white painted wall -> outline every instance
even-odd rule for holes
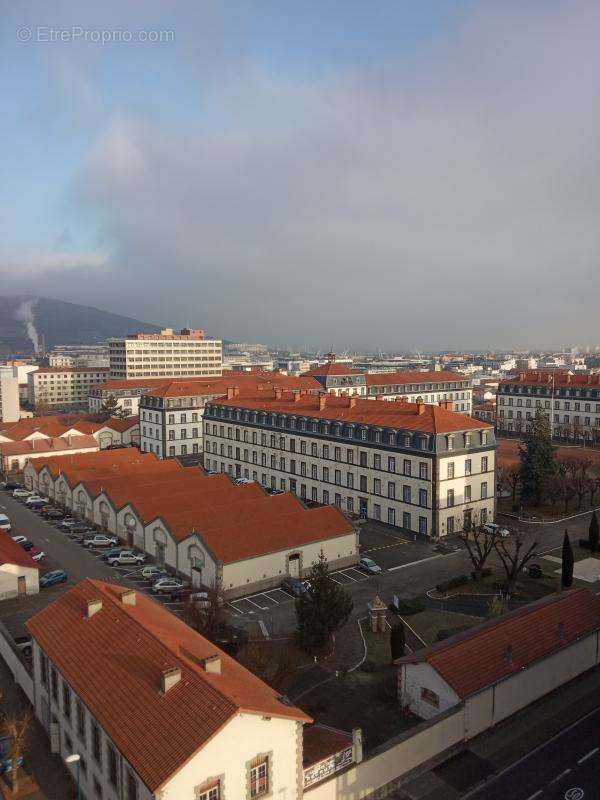
[[[15,564],[6,563],[0,565],[0,600],[18,596],[18,577],[25,577],[26,594],[30,595],[39,593],[39,570],[36,568],[23,566]]]
[[[400,676],[400,704],[402,708],[407,708],[422,719],[430,719],[457,705],[461,700],[452,689],[430,665],[426,663],[402,664]],[[433,691],[439,697],[439,706],[437,707],[422,699],[421,694],[423,688]]]

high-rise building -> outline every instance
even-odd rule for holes
[[[19,387],[17,366],[0,366],[0,421],[5,422],[14,422],[19,420],[20,416]]]
[[[183,329],[178,333],[167,327],[156,334],[137,333],[123,338],[109,339],[110,378],[116,379],[167,377],[206,377],[222,375],[222,340],[205,338],[204,331],[197,329]]]

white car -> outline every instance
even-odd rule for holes
[[[177,579],[165,577],[166,578],[160,578],[153,584],[152,589],[153,592],[158,594],[165,593],[170,593],[176,590],[185,587],[183,583]]]
[[[122,550],[120,553],[110,556],[106,559],[107,563],[112,566],[119,565],[142,564],[145,560],[145,554],[129,550]]]
[[[82,543],[84,547],[107,547],[109,546],[114,547],[118,545],[118,539],[114,537],[108,537],[103,534],[97,534],[84,537]]]
[[[17,544],[21,544],[27,541],[27,537],[20,535],[15,536],[11,537],[13,541],[17,543]]]
[[[37,495],[29,495],[25,501],[25,505],[37,504],[44,503],[49,503],[49,498]]]
[[[15,489],[12,493],[12,497],[15,498],[25,498],[29,497],[32,493],[29,491],[23,488],[18,488],[20,489]]]
[[[487,523],[482,526],[483,532],[491,536],[497,536],[503,538],[510,536],[510,531],[494,523]]]
[[[8,516],[4,514],[0,514],[0,530],[7,532],[11,532],[11,524],[10,520]]]

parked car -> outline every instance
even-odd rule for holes
[[[66,516],[57,524],[57,528],[70,529],[77,525],[82,524],[75,518],[70,516]]]
[[[101,560],[106,561],[111,557],[113,557],[119,554],[127,548],[121,547],[116,547],[103,552],[101,556]]]
[[[11,524],[10,520],[8,516],[4,514],[0,514],[0,530],[7,532],[11,532]]]
[[[249,635],[246,629],[224,623],[212,641],[230,655],[235,656],[239,650],[249,640]]]
[[[502,538],[508,537],[510,534],[509,530],[498,525],[494,523],[485,523],[482,527],[483,532],[489,535],[494,536],[498,536]]]
[[[81,542],[84,547],[103,547],[116,546],[119,540],[115,537],[110,537],[103,534],[95,534],[93,535],[83,537]]]
[[[88,524],[77,521],[74,524],[67,526],[67,530],[69,533],[80,534],[86,534],[92,531]]]
[[[200,590],[196,587],[191,586],[187,586],[171,592],[171,600],[174,602],[188,602],[200,607],[210,607],[210,597],[208,592]],[[221,598],[217,601],[222,604]]]
[[[45,553],[41,550],[39,548],[33,547],[33,548],[29,550],[29,554],[35,562],[36,561],[40,561],[45,558]]]
[[[155,581],[152,586],[152,591],[157,594],[171,593],[175,590],[185,587],[183,583],[177,579],[169,577],[162,577]]]
[[[28,509],[34,510],[38,510],[42,508],[47,506],[48,502],[47,499],[39,498],[32,499],[29,503],[30,497],[24,502]]]
[[[167,577],[167,573],[165,569],[155,565],[148,565],[141,570],[140,574],[144,579],[153,581],[159,578],[163,577]]]
[[[7,491],[11,491],[12,493],[15,489],[19,489],[26,488],[21,483],[13,481],[9,481],[5,483],[3,488]]]
[[[51,507],[42,511],[43,516],[47,519],[52,520],[62,520],[65,518],[65,514],[62,510]]]
[[[293,577],[287,577],[282,582],[282,588],[287,590],[292,593],[295,597],[299,597],[307,591],[307,587],[305,583],[298,579]]]
[[[17,544],[21,544],[27,542],[26,536],[18,535],[16,536],[11,537],[13,541],[17,543]]]
[[[24,541],[20,542],[19,543],[22,548],[26,551],[31,551],[34,547],[34,543],[26,539]]]
[[[33,494],[24,488],[18,487],[13,490],[12,494],[13,498],[27,498]]]
[[[41,588],[45,588],[51,586],[66,582],[68,577],[66,572],[63,570],[53,570],[42,575],[39,580],[39,584]]]
[[[359,568],[363,571],[369,574],[378,574],[382,572],[382,568],[374,561],[371,559],[366,557],[362,557],[359,562]]]
[[[537,579],[542,577],[542,570],[539,564],[533,563],[527,567],[527,571],[530,577]]]
[[[146,557],[145,554],[131,550],[122,550],[121,552],[106,559],[108,564],[112,566],[121,565],[140,564],[144,562]]]
[[[25,502],[26,505],[38,504],[39,503],[45,505],[49,504],[49,498],[36,494],[28,493],[29,496],[26,497]]]

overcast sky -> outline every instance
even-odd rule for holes
[[[31,292],[96,306],[161,324],[200,326],[224,338],[337,348],[430,349],[599,344],[600,229],[600,2],[571,0],[466,1],[456,0],[229,0],[177,2],[35,2],[2,0],[0,167],[0,292]],[[120,40],[99,44],[102,30]],[[141,31],[164,42],[138,41]]]

